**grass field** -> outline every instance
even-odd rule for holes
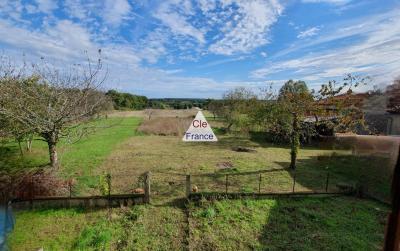
[[[377,203],[346,197],[335,197],[333,198],[298,198],[255,200],[234,200],[202,203],[190,206],[190,226],[191,230],[190,241],[192,250],[322,250],[381,250],[387,210]]]
[[[97,168],[115,148],[119,144],[129,137],[136,135],[136,127],[140,124],[141,118],[110,118],[96,121],[88,125],[92,128],[91,133],[74,143],[69,143],[64,139],[58,144],[58,152],[60,164],[60,176],[76,178],[78,182],[76,192],[82,193],[89,188],[94,188],[98,180],[97,175]],[[33,169],[45,166],[49,163],[47,145],[45,142],[36,139],[33,143],[32,152],[25,152],[24,156],[20,156],[17,144],[14,142],[9,142],[0,147],[0,170],[6,170],[8,171],[26,169]]]
[[[42,247],[46,250],[184,250],[189,246],[190,250],[353,250],[381,250],[387,211],[386,207],[374,202],[347,197],[332,197],[330,198],[302,198],[224,200],[220,201],[205,201],[189,204],[189,217],[179,208],[175,206],[147,205],[121,209],[90,211],[71,209],[25,211],[17,213],[17,224],[9,242],[11,250],[36,250]]]
[[[229,192],[254,192],[258,186],[259,171],[271,169],[282,169],[283,171],[262,176],[262,192],[291,190],[293,182],[293,173],[285,169],[289,164],[289,148],[233,135],[218,135],[218,143],[183,143],[178,136],[143,135],[135,131],[142,119],[129,117],[112,117],[105,121],[97,121],[99,128],[92,134],[75,144],[60,143],[61,176],[77,177],[76,193],[82,193],[97,189],[98,175],[107,172],[112,174],[112,191],[116,193],[129,191],[142,185],[139,178],[145,171],[152,171],[152,204],[130,208],[90,211],[72,209],[22,211],[16,213],[17,224],[10,238],[11,250],[32,250],[43,247],[47,250],[181,250],[189,246],[194,250],[228,250],[233,247],[243,250],[281,250],[288,246],[292,250],[350,249],[357,250],[377,250],[383,241],[383,227],[387,210],[385,206],[370,201],[344,197],[336,198],[242,200],[230,200],[218,202],[205,201],[199,204],[190,204],[188,214],[182,202],[185,174],[236,174],[240,172],[255,171],[253,175],[229,177]],[[330,173],[330,189],[335,189],[337,182],[360,182],[360,174],[368,167],[373,168],[382,165],[382,161],[368,158],[362,159],[351,156],[348,150],[335,151],[303,146],[299,153],[298,168],[296,172],[296,190],[325,190],[326,172]],[[33,152],[22,158],[18,157],[15,144],[7,144],[0,153],[8,158],[0,163],[4,166],[32,167],[48,163],[46,145],[35,142]],[[192,182],[202,191],[224,191],[224,177],[201,178],[193,175]],[[388,194],[389,183],[380,181],[375,187],[379,193]],[[250,148],[256,152],[236,152],[231,149],[238,146]],[[377,172],[369,172],[375,177]]]

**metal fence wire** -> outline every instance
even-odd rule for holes
[[[309,174],[309,173],[296,170],[282,169],[271,169],[252,172],[228,173],[198,174],[190,175],[190,185],[191,193],[246,193],[261,194],[299,192],[338,192],[338,187],[331,183],[333,182],[339,182],[337,178],[332,179],[332,175],[328,171],[317,174]]]

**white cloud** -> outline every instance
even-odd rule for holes
[[[188,36],[196,39],[200,43],[205,43],[205,40],[203,32],[189,23],[186,19],[185,15],[192,14],[191,6],[188,1],[165,1],[158,9],[153,16],[161,21],[164,25],[168,27],[174,35],[181,36]]]
[[[127,18],[131,10],[131,6],[127,0],[107,0],[105,1],[104,12],[103,17],[106,22],[106,23],[110,24],[114,26],[118,26],[122,23],[123,19]]]
[[[65,0],[64,5],[64,7],[68,14],[72,17],[80,19],[84,19],[88,17],[88,9],[86,5],[80,0]],[[88,2],[85,3],[88,4]]]
[[[350,2],[353,0],[302,0],[302,2],[307,3],[327,3],[331,4],[342,5]]]
[[[267,35],[271,27],[277,20],[277,19],[283,10],[283,6],[278,2],[273,0],[269,1],[254,0],[252,1],[237,1],[236,4],[238,7],[236,18],[237,22],[234,24],[228,23],[224,26],[226,32],[220,40],[210,46],[210,51],[217,54],[230,55],[238,52],[245,53],[250,51],[259,46],[264,45],[269,41]],[[232,1],[224,1],[225,5],[234,3]]]
[[[38,10],[44,13],[51,14],[54,10],[58,8],[57,1],[49,0],[35,0],[37,4],[38,8]]]
[[[389,84],[400,72],[400,13],[396,10],[382,15],[372,16],[359,20],[354,24],[346,27],[333,30],[328,34],[317,38],[311,42],[291,49],[282,54],[286,57],[292,52],[296,52],[300,49],[321,45],[328,42],[336,41],[343,38],[359,37],[358,41],[334,49],[330,48],[292,59],[272,62],[262,68],[256,70],[251,73],[251,77],[262,79],[274,74],[281,72],[285,72],[288,77],[297,77],[315,81],[335,78],[340,77],[347,73],[357,73],[373,77],[376,84]]]
[[[200,8],[203,12],[207,12],[215,9],[216,7],[216,1],[212,0],[199,0],[198,3],[199,1]]]
[[[310,28],[300,32],[297,37],[298,38],[305,38],[314,36],[318,34],[318,31],[321,29],[318,27],[313,27],[311,28]]]

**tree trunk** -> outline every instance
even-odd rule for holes
[[[31,152],[32,143],[33,139],[33,135],[30,135],[27,140],[27,151],[30,152]]]
[[[23,156],[24,155],[23,152],[21,144],[21,140],[18,140],[18,144],[20,152],[20,155]]]
[[[290,168],[294,170],[295,168],[296,170],[296,163],[298,150],[300,145],[299,138],[299,131],[298,133],[299,128],[298,123],[298,119],[297,114],[293,114],[293,119],[291,143],[291,159]]]
[[[58,168],[58,159],[56,147],[56,142],[54,142],[48,141],[49,154],[50,158],[50,163],[51,167],[56,168]]]

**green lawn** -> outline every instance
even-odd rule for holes
[[[212,202],[205,202],[190,206],[190,242],[192,250],[381,250],[384,237],[384,230],[386,219],[387,209],[380,204],[348,197],[338,197],[334,198],[297,198],[250,200],[227,200]]]
[[[188,206],[188,219],[181,207],[166,205],[145,205],[119,209],[90,211],[90,210],[69,209],[25,211],[17,213],[17,221],[15,229],[9,240],[11,250],[36,250],[42,247],[46,250],[185,250],[189,244],[191,250],[380,250],[384,239],[384,229],[388,208],[376,202],[348,197],[333,197],[319,198],[306,198],[252,199],[192,202]]]
[[[80,233],[84,231],[85,227],[95,224],[100,221],[100,219],[106,217],[106,211],[92,211],[76,209],[43,209],[45,210],[24,211],[16,213],[16,222],[15,229],[8,240],[9,245],[11,250],[37,250],[40,248],[44,248],[44,250],[71,250],[76,243]]]
[[[106,158],[113,150],[117,145],[122,143],[127,139],[137,134],[136,129],[142,119],[138,118],[110,118],[108,119],[103,119],[93,122],[88,125],[92,128],[89,134],[85,136],[78,141],[73,143],[68,143],[66,139],[62,139],[58,146],[58,152],[60,164],[60,175],[64,177],[72,177],[78,180],[75,190],[76,193],[82,193],[89,188],[94,189],[98,180],[96,169]],[[17,144],[14,142],[9,142],[0,146],[0,170],[6,170],[10,171],[14,170],[29,169],[46,166],[49,162],[48,157],[47,146],[45,142],[35,139],[31,153],[25,152],[24,156],[20,156]]]

